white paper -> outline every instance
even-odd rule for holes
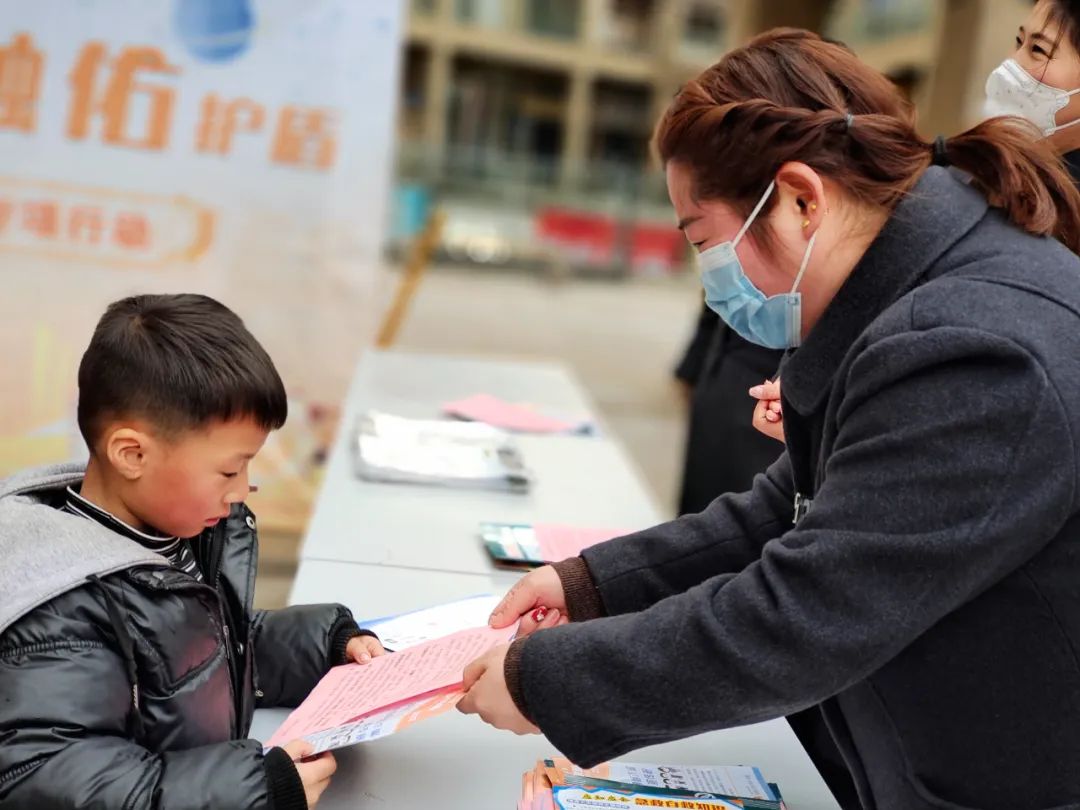
[[[484,594],[442,605],[436,606],[365,624],[365,628],[376,632],[385,649],[398,651],[466,629],[486,625],[491,613],[501,600],[501,597]]]

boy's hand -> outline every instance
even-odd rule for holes
[[[363,635],[355,637],[349,641],[346,650],[346,659],[359,664],[367,664],[374,658],[385,654],[385,649],[377,638],[370,636]]]
[[[305,740],[299,739],[282,746],[294,763],[303,785],[309,810],[316,806],[337,768],[336,761],[330,752],[324,752],[307,760],[313,750],[313,746]]]

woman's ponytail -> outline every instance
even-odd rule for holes
[[[975,185],[995,207],[1001,208],[1012,222],[1030,234],[1054,236],[1076,253],[1080,253],[1080,193],[1057,155],[1035,126],[1020,118],[1000,117],[984,121],[959,135],[926,146],[933,162],[947,162],[970,175]]]

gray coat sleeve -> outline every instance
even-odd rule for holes
[[[636,612],[720,574],[739,572],[759,558],[764,545],[792,524],[794,491],[790,465],[786,453],[764,473],[757,476],[750,492],[722,495],[702,513],[686,517],[587,549],[582,555],[588,567],[608,615]]]
[[[119,654],[97,641],[71,639],[43,642],[30,650],[0,649],[0,806],[7,810],[39,810],[43,808],[68,808],[146,810],[193,810],[210,806],[243,810],[276,810],[261,744],[253,740],[229,741],[194,749],[156,754],[128,739],[126,724],[133,695]],[[279,809],[298,805],[282,803]]]
[[[1075,506],[1075,473],[1070,432],[1063,404],[1039,363],[1017,343],[976,330],[939,327],[893,336],[870,346],[855,360],[837,416],[838,434],[812,509],[796,528],[777,532],[757,560],[737,573],[714,576],[641,612],[560,627],[531,636],[523,643],[519,676],[527,711],[556,747],[585,767],[638,747],[785,715],[818,703],[864,679],[946,615],[972,599],[1030,559],[1059,531]],[[723,542],[732,526],[723,507],[690,523],[692,538],[680,541],[689,524],[677,521],[652,532],[664,548],[700,548],[709,535]],[[620,594],[622,605],[653,603],[659,591],[651,579],[633,575],[646,594]],[[660,563],[669,565],[671,553],[661,552]],[[695,579],[687,574],[669,587]]]

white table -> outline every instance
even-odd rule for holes
[[[478,539],[477,527],[480,522],[562,523],[582,526],[634,530],[656,524],[662,518],[653,498],[620,444],[606,436],[521,436],[517,438],[526,464],[536,473],[535,486],[526,494],[378,483],[360,480],[354,475],[351,439],[356,418],[370,408],[408,417],[439,418],[442,403],[477,393],[490,393],[513,402],[527,402],[576,417],[596,418],[587,397],[566,371],[550,363],[513,363],[372,351],[364,356],[343,408],[342,427],[333,446],[322,486],[301,552],[301,559],[335,560],[477,574],[489,573],[492,566]]]
[[[536,490],[527,496],[369,483],[354,479],[348,442],[352,418],[371,407],[406,416],[436,418],[444,401],[484,391],[514,401],[528,401],[572,416],[593,416],[588,399],[560,366],[373,352],[363,358],[344,410],[345,427],[334,446],[289,601],[293,604],[330,601],[346,604],[359,619],[381,617],[483,593],[504,593],[520,575],[495,569],[483,551],[475,528],[480,521],[562,522],[583,525],[636,528],[657,523],[660,512],[621,447],[610,437],[522,437],[525,459],[538,475]],[[338,751],[339,771],[319,806],[321,810],[389,806],[397,810],[478,810],[513,807],[520,792],[520,777],[538,758],[556,753],[543,737],[518,737],[491,729],[477,719],[452,713],[383,739]],[[784,720],[713,733],[636,752],[625,760],[689,765],[754,764],[781,786],[791,810],[836,810],[837,805]],[[257,711],[252,736],[265,740],[284,719],[285,710]]]

